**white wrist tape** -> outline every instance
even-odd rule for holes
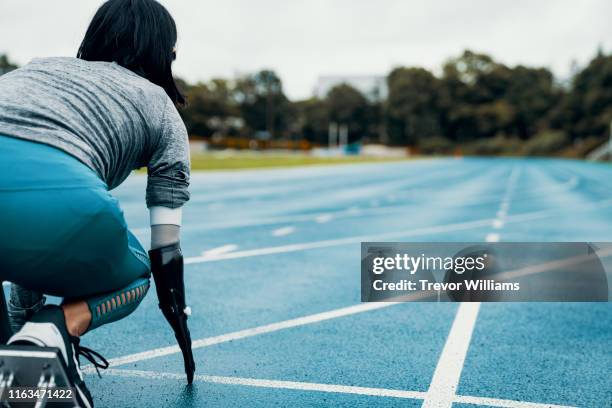
[[[182,208],[177,208],[173,209],[165,207],[159,206],[154,206],[149,208],[150,216],[150,225],[174,225],[181,226],[182,220]]]

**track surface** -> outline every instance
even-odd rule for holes
[[[239,407],[298,406],[463,407],[486,406],[530,407],[561,406],[608,407],[612,405],[612,307],[608,304],[359,304],[360,241],[612,241],[612,166],[560,160],[446,159],[386,164],[336,166],[193,175],[192,198],[185,211],[182,244],[187,259],[186,284],[193,315],[190,322],[199,377],[191,388],[185,386],[181,355],[171,348],[175,341],[158,310],[153,293],[132,316],[87,335],[82,342],[113,359],[113,368],[99,380],[94,374],[87,377],[98,407],[158,406],[171,407]],[[116,192],[130,225],[145,244],[149,241],[144,200],[145,177],[135,174]]]

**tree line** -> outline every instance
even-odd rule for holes
[[[439,76],[421,67],[397,67],[386,76],[388,93],[385,99],[371,100],[349,84],[338,84],[323,97],[292,101],[285,95],[280,77],[272,70],[265,70],[233,79],[219,78],[193,84],[179,79],[179,84],[187,96],[188,104],[180,112],[192,137],[301,140],[323,145],[327,144],[330,122],[347,125],[349,142],[372,142],[398,146],[409,146],[425,152],[450,152],[459,149],[482,154],[504,154],[509,153],[546,154],[573,146],[595,146],[608,136],[612,112],[612,56],[599,51],[591,61],[566,81],[557,80],[548,68],[520,66],[511,67],[494,60],[491,56],[467,50],[444,64]],[[0,55],[0,74],[15,68],[5,55]]]
[[[376,142],[396,146],[411,146],[426,152],[451,152],[459,148],[478,154],[546,154],[570,147],[592,148],[609,136],[609,127],[612,120],[612,56],[599,51],[591,61],[565,81],[557,80],[548,68],[518,65],[511,67],[494,60],[491,56],[467,50],[460,56],[447,60],[439,76],[421,67],[397,67],[387,75],[388,94],[384,100],[371,100],[349,84],[337,84],[324,97],[290,101],[283,92],[282,81],[273,70],[264,70],[232,80],[220,79],[194,84],[183,83],[189,102],[182,114],[191,134],[203,137],[269,137],[275,139],[304,139],[316,144],[327,145],[330,122],[346,124],[350,141]]]

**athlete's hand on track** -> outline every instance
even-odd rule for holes
[[[160,308],[164,316],[172,328],[183,355],[188,384],[192,383],[195,370],[195,363],[193,357],[190,333],[187,324],[187,319],[190,314],[190,309],[186,306],[183,271],[183,257],[179,243],[151,250],[149,254],[151,262],[151,268],[155,283]]]

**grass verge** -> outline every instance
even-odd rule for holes
[[[299,154],[285,154],[231,153],[192,153],[191,158],[192,170],[231,170],[302,166],[359,163],[385,162],[407,160],[400,158],[380,158],[355,156],[337,157],[317,157]]]

